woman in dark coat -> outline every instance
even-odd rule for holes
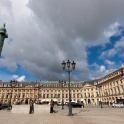
[[[51,98],[50,105],[50,113],[53,113],[54,102]]]

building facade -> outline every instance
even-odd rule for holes
[[[37,102],[45,103],[49,103],[52,98],[55,102],[62,102],[63,99],[64,103],[68,102],[69,100],[69,93],[68,82],[64,83],[63,87],[58,81],[40,82],[18,82],[14,81],[8,82],[4,82],[0,81],[0,100],[2,103],[6,103],[10,102],[13,104],[17,104],[17,103],[19,100],[22,104],[29,103],[30,100],[34,100]],[[102,101],[104,103],[109,103],[109,104],[117,101],[117,99],[124,99],[124,67],[122,66],[121,68],[101,78],[102,79],[88,81],[76,82],[70,82],[71,96],[73,102],[82,102],[85,104],[93,104],[95,105],[99,103],[99,101]]]
[[[98,90],[98,96],[100,100],[100,101],[105,102],[114,103],[112,102],[117,102],[117,100],[122,100],[120,99],[124,100],[124,65],[121,65],[123,66],[119,69],[103,77],[93,84],[96,85],[96,86]]]
[[[64,102],[65,103],[69,101],[68,96],[69,98],[68,82],[67,82],[62,86],[59,82],[55,81],[47,82],[19,82],[13,81],[11,82],[0,82],[0,101],[4,102],[2,103],[7,103],[11,101],[12,104],[16,104],[20,100],[23,104],[30,101],[31,99],[36,101],[37,102],[42,102],[40,103],[46,102],[44,103],[49,103],[52,98],[55,102],[62,102],[62,97]],[[96,104],[97,102],[96,89],[94,83],[94,81],[85,81],[83,82],[72,82],[70,83],[71,91],[71,97],[73,102],[82,102],[85,104]],[[62,90],[63,92],[63,97],[62,94]]]

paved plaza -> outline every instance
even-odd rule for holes
[[[44,111],[40,113],[40,112],[35,111],[35,113],[33,114],[23,113],[19,112],[13,113],[11,111],[7,110],[0,110],[0,124],[124,124],[124,108],[113,108],[109,106],[102,106],[105,108],[101,108],[98,106],[85,106],[85,108],[73,108],[73,116],[68,116],[68,109],[66,106],[63,111],[62,109],[61,111],[61,107],[55,106],[54,108],[56,111],[56,113],[49,113],[48,111],[46,112]],[[46,107],[49,107],[49,105],[46,105]],[[42,108],[42,105],[41,106]]]

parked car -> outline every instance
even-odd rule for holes
[[[57,102],[57,106],[62,106],[62,103],[61,102]]]
[[[81,103],[79,103],[71,102],[72,107],[75,108],[81,108],[85,106]],[[69,103],[66,105],[69,106]]]
[[[113,103],[112,106],[113,108],[118,107],[123,108],[124,106],[124,104],[122,103]]]
[[[10,104],[3,104],[0,106],[0,110],[4,109],[11,110],[12,109],[12,105]]]

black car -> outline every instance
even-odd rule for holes
[[[81,103],[79,103],[71,102],[71,106],[74,108],[81,108],[85,106]],[[66,105],[69,106],[69,103]]]
[[[7,110],[11,110],[12,109],[12,105],[10,104],[3,104],[0,106],[0,110],[7,109]]]
[[[83,106],[83,104],[79,103],[73,103],[71,104],[73,108],[82,108]]]

